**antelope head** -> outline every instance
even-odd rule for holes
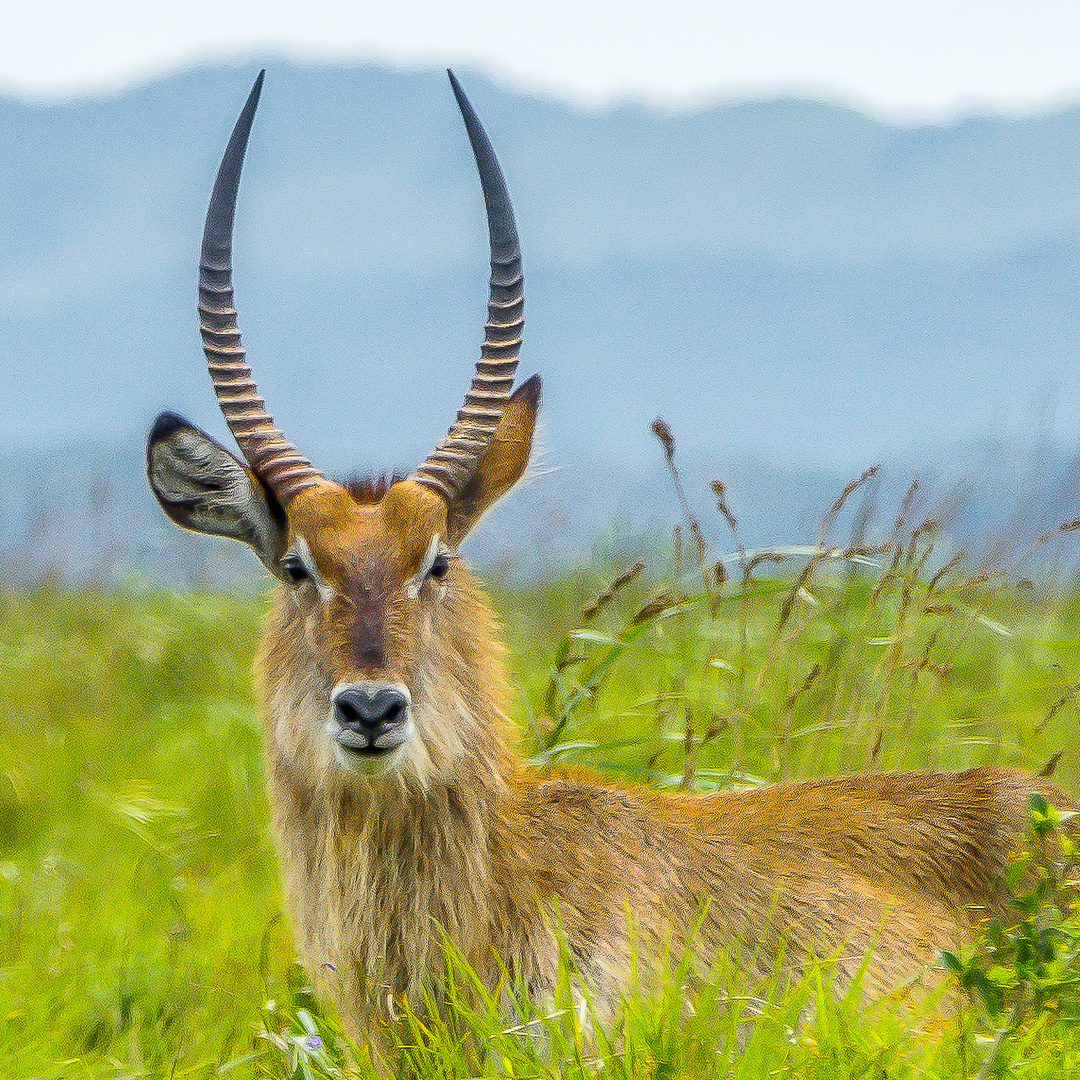
[[[279,616],[287,630],[279,644],[290,656],[282,692],[305,697],[313,731],[281,732],[281,739],[309,749],[317,763],[365,774],[384,773],[406,762],[430,761],[433,752],[451,753],[459,740],[425,729],[439,720],[429,704],[438,664],[461,667],[446,651],[462,647],[463,623],[478,618],[475,594],[455,551],[480,515],[519,479],[527,465],[541,388],[535,375],[511,394],[523,326],[523,286],[517,233],[504,179],[486,134],[452,72],[450,78],[476,160],[487,211],[491,253],[489,315],[477,370],[455,422],[428,457],[407,477],[357,490],[325,478],[277,429],[251,376],[233,304],[232,225],[243,159],[262,84],[261,72],[238,120],[220,166],[207,215],[200,262],[199,307],[202,338],[215,394],[245,461],[172,412],[158,416],[148,439],[148,478],[165,514],[182,527],[245,541],[283,586]],[[295,707],[281,710],[297,723]],[[272,656],[264,664],[286,663]]]

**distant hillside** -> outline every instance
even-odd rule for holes
[[[740,493],[755,542],[790,538],[816,498],[879,457],[951,476],[959,446],[994,445],[1002,452],[973,457],[1010,472],[1003,459],[1034,461],[1037,423],[1062,480],[1080,432],[1080,108],[1029,119],[974,119],[942,127],[895,128],[842,108],[794,100],[721,108],[682,118],[630,107],[588,116],[462,75],[501,156],[518,212],[528,284],[524,371],[545,376],[545,463],[559,470],[531,485],[515,529],[542,505],[567,514],[584,535],[620,515],[637,520],[640,506],[668,508],[647,424],[658,412],[672,422],[688,465],[700,476],[756,477],[765,486]],[[444,74],[274,66],[269,72],[241,195],[236,252],[240,318],[261,385],[284,429],[330,472],[408,466],[424,454],[452,418],[477,351],[485,300],[486,256],[478,185]],[[226,136],[255,70],[223,68],[191,72],[112,99],[50,108],[0,100],[0,361],[7,376],[0,398],[0,451],[11,465],[0,498],[0,540],[10,553],[27,542],[32,487],[53,484],[65,500],[89,491],[85,459],[120,455],[141,520],[154,520],[137,469],[141,437],[156,411],[169,406],[222,433],[199,353],[194,318],[194,268],[206,198]]]

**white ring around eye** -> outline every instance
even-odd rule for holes
[[[406,581],[404,588],[406,595],[410,600],[418,597],[420,588],[426,578],[439,551],[440,536],[437,532],[432,538],[416,573]]]
[[[302,536],[297,535],[294,542],[295,553],[301,560],[310,579],[315,586],[321,602],[328,602],[334,597],[334,591],[319,571],[307,542]]]

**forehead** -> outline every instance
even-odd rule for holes
[[[302,492],[287,508],[293,540],[303,540],[319,568],[328,578],[343,580],[360,573],[395,574],[403,579],[415,572],[427,553],[434,537],[445,535],[446,519],[445,504],[426,489],[408,481],[401,481],[380,492],[376,487],[357,492],[335,484],[326,483],[308,492]]]

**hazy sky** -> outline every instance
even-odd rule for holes
[[[1060,101],[1080,99],[1080,2],[1071,0],[574,0],[172,0],[6,0],[0,47],[0,89],[26,97],[61,97],[122,87],[199,61],[243,58],[270,63],[276,55],[307,60],[388,62],[401,66],[448,64],[484,71],[506,85],[546,92],[588,106],[630,96],[679,107],[786,92],[843,100],[876,113],[899,118],[935,118],[976,110],[1034,111]]]

